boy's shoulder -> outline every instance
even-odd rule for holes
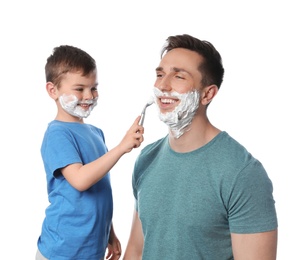
[[[84,123],[72,122],[67,122],[55,120],[49,122],[46,132],[48,133],[61,132],[71,133],[88,134],[95,133],[103,136],[104,138],[104,134],[103,131],[99,128],[93,125]]]

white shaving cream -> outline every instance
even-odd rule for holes
[[[90,114],[93,109],[97,104],[97,101],[98,97],[94,98],[94,99],[82,101],[79,101],[77,97],[73,95],[68,95],[64,94],[59,97],[59,101],[63,109],[68,113],[73,116],[75,116],[81,118],[87,118]],[[81,104],[91,105],[87,108],[89,109],[84,109],[79,105]]]
[[[169,93],[160,91],[158,88],[154,87],[153,92],[156,99],[163,97],[168,97],[178,99],[181,101],[172,112],[162,113],[159,109],[159,116],[160,120],[167,124],[171,130],[176,139],[183,135],[186,131],[190,130],[189,125],[190,125],[195,114],[199,106],[199,99],[200,95],[198,91],[194,90],[183,94],[177,92],[173,92]]]

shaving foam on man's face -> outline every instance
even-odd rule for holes
[[[176,92],[161,92],[158,88],[154,87],[153,91],[156,99],[165,98],[170,98],[179,99],[180,103],[176,106],[174,110],[170,112],[162,113],[159,109],[159,116],[160,120],[167,124],[170,128],[175,137],[178,138],[184,134],[185,132],[189,130],[189,125],[190,125],[197,110],[199,106],[200,95],[198,91],[194,90],[183,94]]]
[[[97,101],[98,97],[95,98],[90,100],[80,101],[78,99],[75,95],[68,95],[64,94],[59,97],[59,101],[61,105],[62,108],[68,113],[73,116],[75,116],[81,119],[82,118],[87,118],[90,114],[93,109],[97,104]]]

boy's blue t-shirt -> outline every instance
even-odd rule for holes
[[[186,153],[177,153],[170,148],[167,137],[145,147],[137,159],[133,175],[133,189],[136,202],[136,206],[142,225],[144,236],[143,260],[156,260],[165,259],[169,260],[190,259],[223,260],[233,259],[230,233],[253,233],[269,231],[277,229],[277,220],[274,200],[272,195],[273,189],[271,181],[261,163],[251,155],[248,151],[225,132],[222,132],[204,146],[194,151]]]
[[[103,258],[107,247],[112,218],[113,207],[112,192],[109,173],[101,180],[86,191],[81,192],[72,187],[63,176],[60,169],[70,164],[77,163],[88,164],[106,153],[107,149],[103,133],[101,130],[89,124],[62,122],[54,120],[50,123],[45,133],[41,148],[41,153],[46,173],[48,197],[50,203],[45,212],[46,215],[42,227],[42,231],[38,241],[38,247],[41,253],[47,258],[51,260],[97,260]]]

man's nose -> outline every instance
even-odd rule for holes
[[[157,87],[158,88],[162,91],[170,92],[172,88],[171,86],[171,82],[169,77],[168,76],[164,76],[160,82],[159,83]]]

